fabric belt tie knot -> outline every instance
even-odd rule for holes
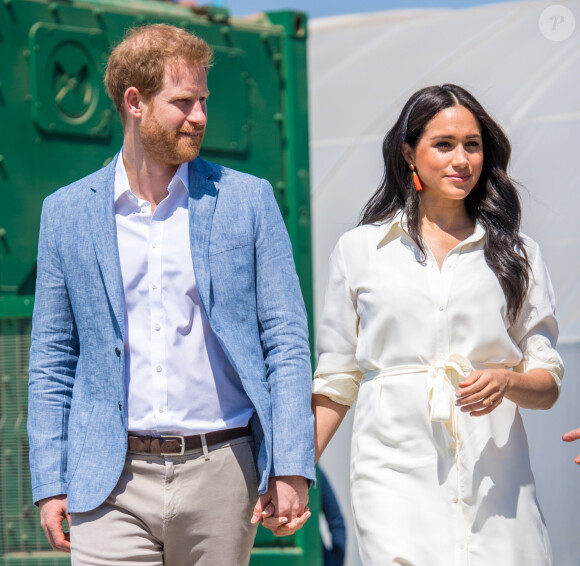
[[[428,369],[428,385],[430,409],[430,417],[432,421],[448,423],[452,418],[455,399],[455,392],[457,391],[459,382],[467,378],[474,370],[470,361],[466,358],[457,354],[451,354],[448,358],[430,365]]]
[[[451,354],[446,358],[430,365],[420,364],[405,364],[391,367],[376,371],[371,371],[365,374],[365,381],[376,379],[383,379],[395,376],[414,374],[427,373],[427,383],[429,403],[430,420],[434,422],[443,422],[455,439],[457,435],[454,413],[455,393],[459,386],[459,382],[465,379],[474,371],[474,367],[468,359],[458,354]]]

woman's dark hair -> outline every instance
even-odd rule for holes
[[[481,223],[486,231],[484,254],[487,263],[497,276],[506,298],[508,319],[513,323],[521,307],[529,283],[529,262],[519,233],[521,208],[518,192],[507,173],[507,168],[511,152],[510,142],[501,128],[489,115],[471,94],[457,85],[446,84],[421,89],[412,95],[405,105],[396,123],[386,135],[383,142],[384,174],[378,189],[365,206],[362,212],[360,224],[372,224],[389,220],[401,209],[407,217],[409,233],[425,255],[425,249],[420,238],[419,195],[412,182],[412,174],[403,155],[403,143],[414,149],[422,136],[427,123],[441,110],[458,105],[462,106],[469,110],[477,120],[481,129],[484,159],[477,189],[472,190],[465,200],[466,212]]]

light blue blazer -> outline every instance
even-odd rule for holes
[[[28,421],[33,501],[60,494],[68,495],[68,512],[84,512],[98,507],[114,489],[125,462],[127,443],[126,389],[124,378],[124,301],[114,213],[114,190],[115,160],[110,165],[54,193],[44,201],[40,228],[37,283],[31,346]],[[306,314],[291,253],[291,245],[270,185],[265,181],[197,158],[189,165],[189,205],[191,251],[200,299],[213,329],[239,376],[256,410],[252,423],[257,452],[260,494],[266,491],[268,478],[274,475],[300,475],[314,480],[313,418],[310,407],[311,375]]]

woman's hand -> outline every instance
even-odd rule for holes
[[[293,534],[307,521],[311,514],[307,506],[308,498],[308,481],[302,476],[274,476],[269,479],[268,491],[258,498],[251,521],[252,525],[260,522],[277,536],[287,536]]]
[[[524,408],[535,409],[547,409],[553,406],[559,395],[559,387],[551,373],[544,369],[537,368],[524,373],[503,369],[476,370],[465,380],[459,383],[456,405],[460,407],[463,412],[468,412],[473,416],[483,416],[495,410],[505,397],[519,406]]]
[[[265,509],[261,519],[262,525],[272,531],[277,536],[286,536],[291,535],[301,528],[311,515],[310,509],[306,506],[304,512],[300,517],[296,517],[294,520],[290,521],[285,517],[274,517],[275,511],[274,506],[270,503]]]
[[[468,412],[473,416],[482,416],[491,413],[502,401],[508,390],[510,382],[513,372],[503,369],[493,369],[489,370],[479,370],[472,372],[467,379],[459,383],[459,389],[456,394],[457,398],[456,405],[460,407],[463,412]]]

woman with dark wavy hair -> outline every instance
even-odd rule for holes
[[[353,428],[351,479],[353,511],[364,566],[396,564],[411,566],[545,566],[551,564],[550,544],[538,504],[519,407],[547,410],[557,399],[564,366],[555,349],[557,330],[551,284],[537,244],[519,232],[521,209],[517,191],[507,172],[511,149],[505,134],[474,97],[459,86],[448,84],[425,88],[412,95],[383,142],[385,170],[380,186],[364,208],[360,225],[341,237],[331,257],[326,300],[317,340],[319,360],[314,382],[313,409],[315,413],[317,458],[325,448],[354,400],[358,399]]]

